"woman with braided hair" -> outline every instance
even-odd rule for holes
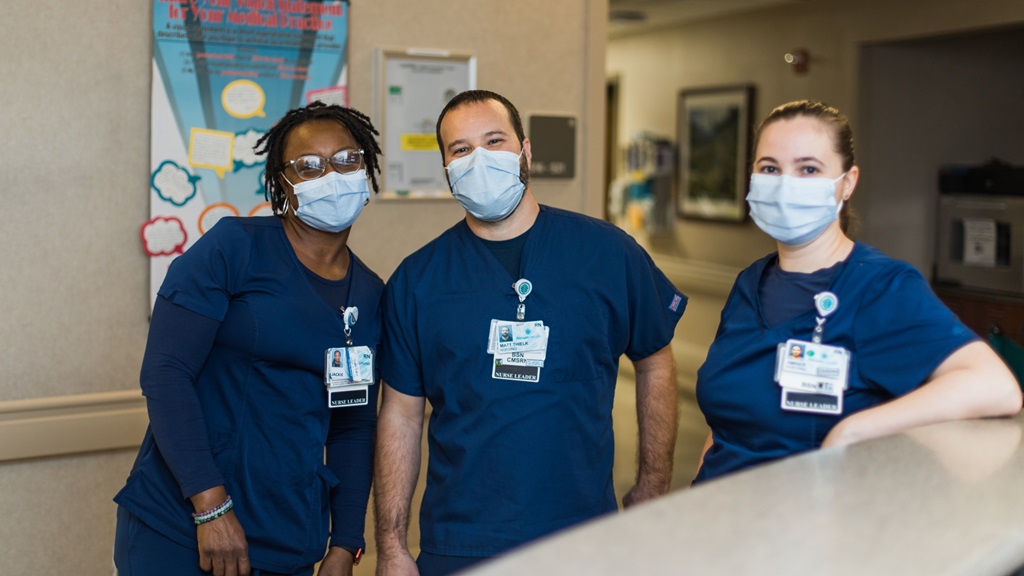
[[[223,219],[172,263],[155,304],[140,380],[151,421],[127,484],[114,499],[119,505],[114,559],[121,576],[136,575],[310,575],[319,560],[319,576],[350,575],[364,545],[364,521],[371,480],[377,397],[376,354],[381,328],[378,307],[384,283],[347,248],[349,231],[377,184],[379,146],[370,119],[355,110],[318,102],[290,111],[256,143],[256,153],[266,155],[265,192],[275,216]]]

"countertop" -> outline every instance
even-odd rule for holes
[[[656,574],[740,575],[744,574],[831,575],[1007,575],[1024,566],[1024,451],[1021,446],[1024,416],[1009,418],[949,422],[848,446],[811,452],[722,478],[562,532],[478,567],[473,576],[520,576],[524,574],[648,575]]]

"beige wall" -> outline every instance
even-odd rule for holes
[[[1024,4],[1016,0],[991,0],[967,3],[956,0],[861,0],[857,2],[821,0],[814,2],[799,2],[725,18],[702,21],[641,34],[617,35],[608,42],[607,75],[618,80],[620,91],[618,135],[622,146],[637,132],[648,132],[676,141],[676,104],[680,89],[747,84],[756,85],[755,123],[776,105],[795,99],[813,98],[829,102],[850,114],[855,133],[859,133],[861,54],[865,46],[913,38],[930,37],[1024,22]],[[860,238],[918,266],[927,275],[930,264],[930,211],[935,192],[935,154],[923,161],[916,145],[926,141],[932,149],[939,138],[958,138],[942,127],[951,122],[973,124],[958,107],[935,116],[914,118],[913,128],[928,124],[934,129],[901,147],[897,144],[900,134],[884,130],[896,120],[891,114],[868,133],[888,145],[886,157],[878,161],[878,154],[860,154],[872,165],[888,162],[888,167],[872,175],[868,165],[852,206],[866,223]],[[647,241],[660,265],[680,272],[674,279],[685,291],[691,283],[695,294],[677,332],[677,356],[684,371],[698,367],[714,335],[726,294],[693,275],[729,276],[774,249],[774,243],[750,221],[740,224],[677,220],[671,233]],[[782,56],[797,47],[809,50],[811,57],[809,73],[796,76]],[[913,181],[922,191],[907,190],[904,157],[909,152],[919,166],[931,161]],[[1005,93],[1019,105],[1019,66],[1008,81],[1001,81]],[[902,69],[873,70],[872,78],[885,78],[885,74],[915,75],[921,68],[910,62]],[[1019,127],[1020,112],[1017,123],[1001,126],[1013,136],[1001,139],[1020,149]],[[1021,60],[1011,56],[1009,65],[993,69],[987,80],[997,80]],[[943,97],[943,92],[917,89],[913,95],[933,100]],[[883,81],[872,84],[872,94],[883,94],[892,88]],[[975,133],[987,133],[993,122],[975,123]],[[948,93],[951,81],[935,85]],[[905,186],[895,189],[884,187],[892,181]],[[1020,155],[1010,159],[1021,163]]]
[[[151,71],[151,3],[137,0],[110,0],[99,4],[44,0],[10,4],[0,25],[0,135],[0,157],[4,158],[5,240],[0,250],[0,306],[4,319],[0,345],[4,352],[0,384],[0,564],[4,574],[56,574],[71,566],[76,575],[110,574],[114,507],[110,500],[128,473],[146,419],[136,387],[148,323],[148,263],[139,243],[138,228],[148,218],[149,140],[149,98]],[[532,182],[539,201],[596,215],[601,211],[604,65],[606,0],[523,0],[509,2],[390,0],[354,1],[350,25],[350,93],[353,107],[373,112],[373,54],[377,47],[416,47],[470,52],[478,57],[478,86],[501,92],[517,104],[522,114],[555,113],[578,117],[577,178],[562,183]],[[406,255],[462,217],[455,201],[372,203],[356,225],[350,242],[361,257],[386,278]]]
[[[1018,22],[1015,26],[973,31],[967,34],[868,45],[861,50],[859,107],[858,162],[863,168],[856,198],[860,216],[860,237],[913,264],[929,275],[939,247],[935,238],[940,165],[980,165],[995,158],[1019,166],[1024,164],[1024,59],[1024,23]]]
[[[637,131],[649,131],[675,140],[676,102],[680,89],[750,83],[756,86],[755,118],[759,120],[775,105],[798,98],[817,98],[848,112],[857,131],[859,51],[863,44],[942,34],[1024,21],[1024,4],[1015,0],[991,0],[969,3],[958,0],[863,0],[856,2],[821,0],[814,2],[800,2],[717,20],[703,21],[644,34],[616,38],[608,42],[607,73],[620,79],[621,95],[619,135],[622,145]],[[773,243],[751,223],[731,225],[682,220],[677,222],[674,241],[658,248],[662,254],[742,267],[773,249]],[[810,71],[803,76],[794,74],[781,56],[794,48],[806,48],[811,54]]]
[[[0,157],[4,158],[5,241],[0,251],[0,308],[5,319],[0,344],[5,351],[0,379],[0,461],[0,491],[1,572],[16,574],[55,574],[71,564],[78,575],[109,574],[113,519],[111,499],[135,457],[129,446],[139,440],[141,423],[136,381],[147,329],[148,266],[138,242],[138,227],[147,217],[151,8],[137,0],[109,0],[100,5],[44,0],[11,4],[0,24],[0,135]],[[604,74],[620,76],[622,139],[641,129],[674,137],[676,95],[682,87],[754,82],[758,87],[758,116],[772,104],[799,97],[823,98],[845,109],[857,109],[858,44],[1024,21],[1024,5],[1016,0],[817,1],[612,41],[604,64],[606,0],[523,0],[512,2],[392,0],[356,1],[351,24],[350,86],[353,106],[371,111],[373,50],[378,47],[422,47],[474,52],[479,60],[479,85],[507,94],[524,112],[578,115],[578,178],[562,184],[534,182],[540,201],[597,215],[601,212]],[[750,225],[724,225],[681,220],[671,239],[658,241],[660,261],[673,280],[694,297],[680,327],[679,356],[689,371],[698,364],[714,330],[724,292],[735,269],[772,249],[770,242]],[[458,220],[460,212],[452,202],[373,203],[351,236],[354,248],[385,278],[410,251]],[[781,60],[782,53],[798,46],[812,50],[811,74],[794,77]],[[26,454],[69,454],[28,460]],[[109,424],[92,436],[96,421]]]

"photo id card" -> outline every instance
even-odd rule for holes
[[[332,386],[358,385],[362,384],[369,385],[374,383],[373,352],[368,346],[357,346],[353,347],[328,348],[325,355],[325,385]]]
[[[781,407],[786,410],[827,414],[841,414],[844,392],[848,385],[850,354],[846,348],[815,343],[796,339],[790,339],[778,346],[776,364],[776,380],[782,389],[782,400]]]
[[[521,322],[504,321],[493,319],[489,328],[487,352],[492,355],[492,378],[525,382],[539,382],[541,369],[546,359],[549,330],[541,321]]]
[[[497,354],[507,354],[513,352],[539,351],[546,349],[547,344],[548,330],[541,321],[519,322],[492,320],[488,343],[488,353]]]

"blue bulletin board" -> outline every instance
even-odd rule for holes
[[[266,0],[229,1],[225,0],[153,0],[153,77],[151,89],[151,136],[150,219],[139,229],[144,249],[151,258],[150,289],[152,302],[171,262],[223,216],[270,215],[270,207],[264,198],[264,157],[254,155],[253,145],[285,112],[316,100],[347,106],[347,65],[349,2],[340,0],[277,2]]]

